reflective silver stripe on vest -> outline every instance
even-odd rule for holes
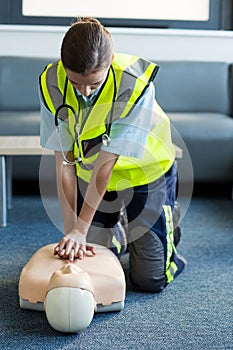
[[[94,164],[90,163],[92,164],[83,164],[83,162],[80,162],[79,165],[83,170],[93,170],[94,166]]]
[[[126,105],[134,89],[134,87],[136,83],[136,77],[126,73],[128,72],[126,71],[124,71],[122,75],[122,78],[120,84],[117,100],[117,102],[125,102],[125,106]]]
[[[55,62],[50,66],[46,73],[46,82],[48,91],[53,104],[55,109],[56,109],[61,105],[63,104],[63,93],[59,90],[58,85],[57,73],[59,61]],[[65,108],[60,111],[59,115],[59,119],[63,120],[63,121],[67,120],[68,116],[68,112]]]
[[[123,72],[118,93],[117,102],[121,102],[122,103],[117,106],[117,114],[120,115],[124,110],[131,96],[138,78],[139,76],[144,74],[146,70],[151,63],[152,62],[148,62],[143,59],[140,58],[130,66],[126,68]],[[148,84],[149,86],[149,81]]]

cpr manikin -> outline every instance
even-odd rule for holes
[[[91,322],[95,312],[119,311],[123,309],[125,296],[125,277],[120,263],[116,256],[108,249],[100,245],[92,244],[95,249],[96,255],[88,255],[82,260],[77,259],[72,263],[53,254],[56,244],[50,244],[38,250],[22,270],[19,282],[19,295],[21,308],[36,310],[41,311],[45,310],[47,319],[50,325],[55,329],[62,332],[79,332],[86,328]]]

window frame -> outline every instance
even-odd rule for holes
[[[231,0],[210,0],[210,16],[209,21],[192,21],[170,20],[158,20],[156,19],[152,20],[136,19],[104,18],[98,18],[102,24],[108,27],[117,27],[140,28],[165,28],[184,29],[219,30],[232,30],[233,26],[233,6]],[[0,23],[5,24],[28,25],[64,26],[68,26],[77,18],[67,17],[52,17],[22,16],[22,0],[9,0],[0,2]]]

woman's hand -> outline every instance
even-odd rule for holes
[[[65,259],[69,259],[70,262],[73,262],[75,258],[82,260],[87,253],[87,251],[91,252],[93,256],[94,255],[95,255],[94,247],[90,245],[86,244],[86,235],[75,230],[76,231],[71,231],[70,233],[63,237],[54,249],[54,255],[58,255],[60,257]]]

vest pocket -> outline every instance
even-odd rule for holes
[[[82,140],[81,145],[82,143],[82,148],[83,154],[85,158],[88,158],[99,152],[102,145],[102,137],[104,133],[94,138],[87,140]]]

